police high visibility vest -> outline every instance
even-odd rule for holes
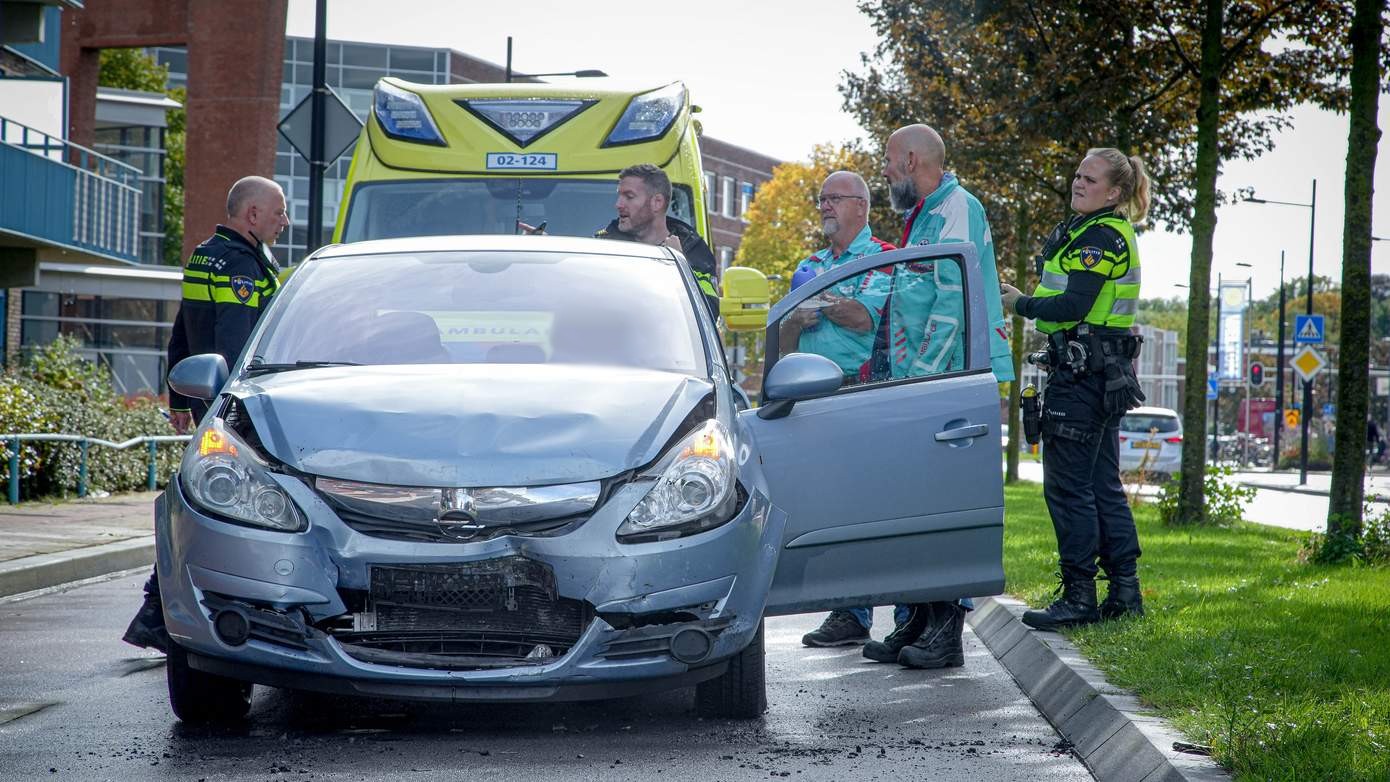
[[[1101,274],[1107,278],[1092,307],[1082,321],[1059,322],[1038,320],[1034,324],[1040,332],[1049,334],[1058,330],[1071,328],[1081,322],[1099,326],[1127,329],[1135,322],[1140,288],[1140,261],[1132,225],[1127,220],[1108,212],[1085,221],[1068,231],[1067,240],[1045,261],[1040,282],[1034,291],[1033,297],[1042,298],[1059,295],[1066,290],[1069,273],[1073,271],[1089,271]],[[1103,225],[1118,231],[1127,247],[1118,253],[1111,248],[1073,247],[1076,240],[1089,228],[1096,225]]]

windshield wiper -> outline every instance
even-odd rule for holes
[[[256,360],[246,366],[245,371],[247,375],[255,375],[302,369],[335,366],[360,366],[357,362],[337,361],[312,361],[302,360],[291,363],[264,363]]]

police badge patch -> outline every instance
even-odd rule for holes
[[[1088,269],[1094,268],[1103,259],[1103,251],[1097,247],[1084,247],[1079,252],[1079,259],[1083,266]]]
[[[230,278],[231,289],[238,300],[243,303],[247,303],[255,291],[254,282],[250,277],[238,275]]]

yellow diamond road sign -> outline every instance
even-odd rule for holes
[[[1305,382],[1310,382],[1327,364],[1325,357],[1310,345],[1305,345],[1295,356],[1292,362],[1295,370]]]

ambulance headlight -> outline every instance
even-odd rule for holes
[[[651,488],[616,531],[619,541],[631,543],[668,539],[707,530],[725,523],[734,517],[737,503],[734,452],[727,430],[716,420],[708,420],[700,427],[679,441],[638,479],[651,482]]]
[[[604,147],[647,141],[661,137],[669,130],[685,104],[687,92],[685,86],[679,81],[665,87],[633,97],[616,125],[605,142]]]
[[[373,103],[373,113],[383,131],[392,138],[407,141],[442,146],[446,144],[421,96],[379,80],[374,88]]]
[[[180,482],[187,498],[196,508],[235,523],[288,532],[300,532],[308,527],[305,517],[272,476],[269,465],[263,460],[218,418],[197,434],[185,454],[180,470]]]

